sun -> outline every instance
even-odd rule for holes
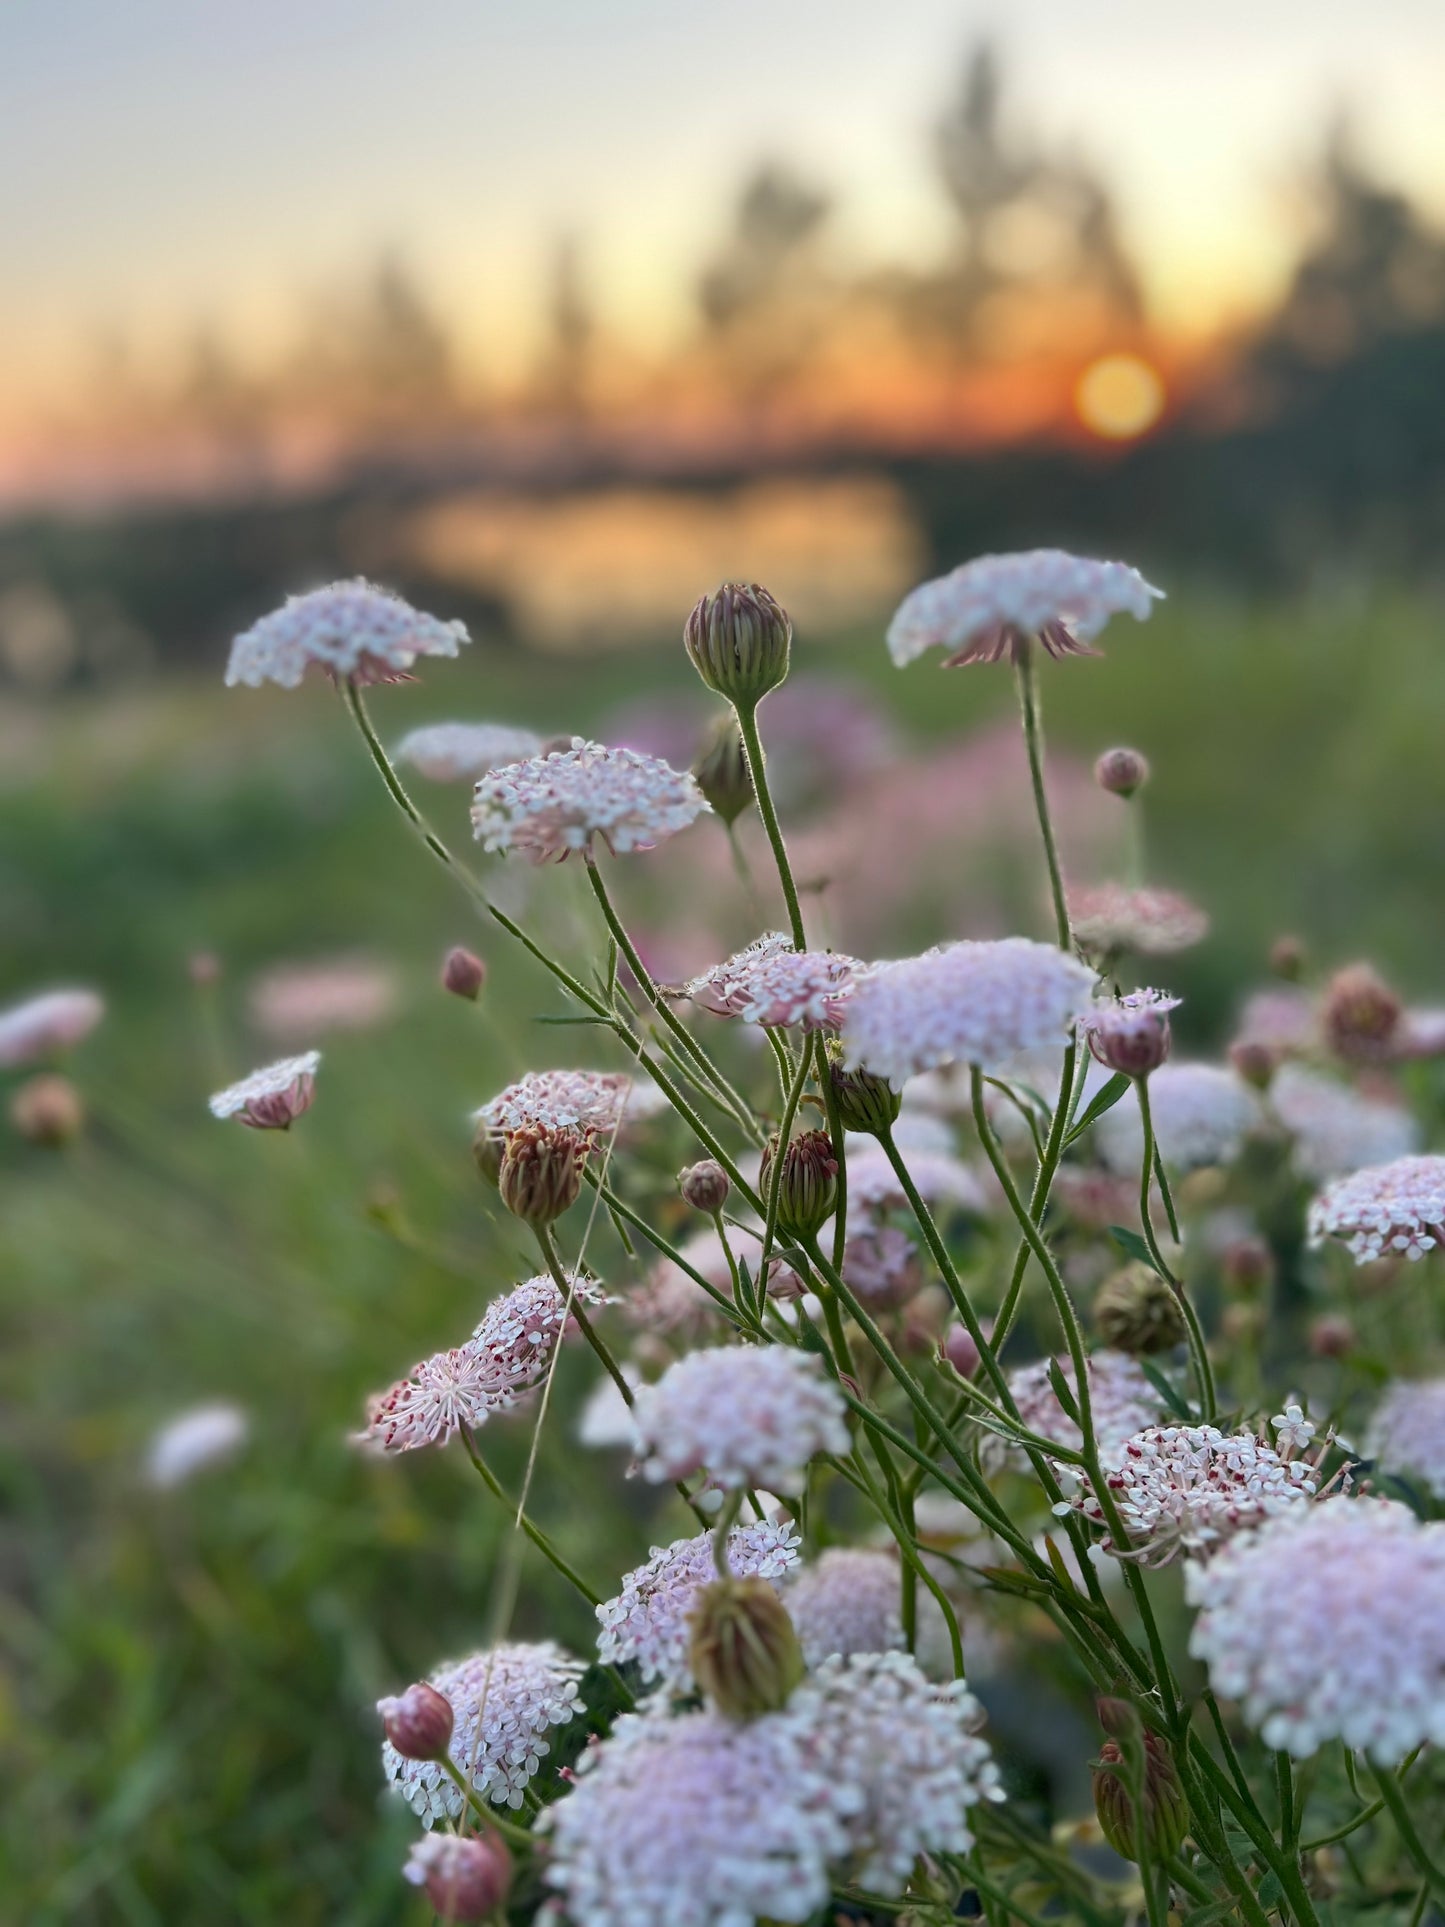
[[[1120,441],[1133,439],[1147,432],[1160,419],[1166,400],[1165,384],[1159,370],[1133,353],[1114,353],[1094,361],[1082,372],[1074,391],[1075,406],[1079,419],[1090,432],[1104,439]]]

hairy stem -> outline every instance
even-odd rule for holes
[[[756,721],[757,703],[734,704],[758,807],[772,850],[787,908],[793,945],[796,950],[806,950],[807,942],[800,904],[782,831],[767,781],[765,756]]]

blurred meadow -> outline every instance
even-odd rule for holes
[[[1128,558],[1169,593],[1146,625],[1115,624],[1104,660],[1049,666],[1047,736],[1069,870],[1087,879],[1119,871],[1122,825],[1088,769],[1113,742],[1149,755],[1148,874],[1209,909],[1209,939],[1161,967],[1186,1054],[1222,1047],[1279,934],[1296,933],[1323,970],[1368,955],[1413,1002],[1445,1002],[1445,648],[1445,152],[1428,143],[1379,158],[1333,112],[1357,80],[1366,129],[1414,111],[1390,35],[1443,51],[1415,8],[1378,9],[1379,72],[1341,43],[1335,73],[1291,102],[1296,202],[1276,264],[1192,329],[1193,281],[1154,274],[1124,158],[1089,159],[1094,123],[1044,143],[1028,55],[1061,21],[1036,8],[1018,56],[988,51],[968,9],[919,9],[912,164],[937,199],[902,260],[859,245],[812,118],[800,153],[707,151],[706,243],[670,267],[688,288],[686,324],[640,342],[604,283],[608,222],[593,242],[516,191],[542,319],[478,375],[462,296],[440,226],[409,251],[405,196],[388,200],[303,328],[225,326],[184,288],[161,327],[134,291],[145,265],[74,285],[75,360],[28,415],[6,395],[0,577],[0,1003],[58,982],[99,987],[109,1014],[68,1064],[89,1118],[64,1151],[0,1138],[0,1479],[4,1493],[0,1746],[6,1774],[0,1913],[14,1921],[379,1923],[430,1917],[396,1882],[413,1822],[378,1783],[374,1699],[487,1631],[505,1523],[459,1453],[380,1462],[348,1446],[368,1393],[472,1327],[489,1296],[536,1265],[471,1165],[469,1114],[525,1066],[613,1060],[486,928],[399,822],[330,688],[222,690],[227,640],[289,592],[360,571],[473,628],[473,646],[370,705],[388,744],[421,722],[482,718],[653,750],[686,767],[712,715],[676,639],[695,595],[731,573],[766,582],[795,615],[794,678],[761,714],[811,910],[829,941],[871,958],[954,936],[1045,932],[1009,678],[889,667],[882,630],[911,583],[985,549],[1059,542]],[[590,1360],[568,1354],[540,1452],[532,1508],[586,1570],[616,1572],[687,1516],[574,1439]],[[676,983],[759,928],[713,822],[652,863],[616,867],[616,888],[657,976]],[[241,1133],[207,1116],[206,1095],[286,1048],[325,1050],[316,1109],[297,1133]],[[147,1440],[176,1411],[217,1398],[245,1407],[252,1433],[237,1457],[169,1491],[145,1478]],[[531,874],[479,857],[488,878],[580,960],[595,911],[573,866]],[[273,973],[338,960],[364,980],[360,1006],[295,1026]],[[524,1558],[513,1621],[589,1649],[587,1616]],[[682,1223],[671,1176],[693,1153],[675,1122],[649,1140],[643,1179],[662,1222]],[[457,942],[480,950],[490,975],[476,1007],[442,993],[440,959]],[[468,846],[465,788],[415,782],[416,795],[456,848]],[[509,1490],[521,1483],[530,1427],[503,1421],[490,1455]],[[588,1248],[604,1274],[636,1267],[604,1219]],[[6,284],[27,343],[59,323]],[[1230,9],[1220,31],[1246,63],[1250,27]],[[41,82],[59,55],[16,26]],[[626,9],[631,31],[663,37],[662,10]],[[852,70],[828,77],[828,99],[864,101]],[[77,66],[75,114],[99,73]],[[1185,57],[1163,29],[1160,70]]]

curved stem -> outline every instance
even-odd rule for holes
[[[1047,864],[1059,946],[1068,952],[1072,947],[1068,909],[1055,837],[1048,804],[1044,770],[1044,749],[1041,709],[1035,673],[1035,645],[1031,640],[1025,643],[1017,658],[1017,678],[1024,734],[1036,812],[1042,836]]]
[[[1030,1215],[1036,1225],[1041,1223],[1067,1139],[1073,1102],[1073,1089],[1079,1052],[1076,1031],[1071,1031],[1062,1069],[1059,1089],[1049,1133],[1039,1165],[1029,1205]],[[992,1341],[996,1355],[1001,1353],[1009,1335],[1016,1315],[1031,1248],[1026,1237],[1017,1248],[1010,1280],[994,1322]]]
[[[772,849],[788,913],[793,945],[796,950],[806,950],[807,942],[800,904],[783,835],[767,782],[765,756],[756,721],[757,704],[734,704],[759,811]]]
[[[1217,1394],[1203,1332],[1195,1309],[1183,1285],[1163,1259],[1152,1224],[1151,1189],[1157,1154],[1147,1076],[1135,1081],[1143,1129],[1143,1151],[1140,1188],[1140,1217],[1146,1247],[1155,1266],[1172,1289],[1184,1319],[1204,1423],[1212,1423],[1217,1413]]]
[[[566,1311],[577,1323],[584,1337],[610,1377],[630,1411],[634,1403],[634,1392],[610,1350],[595,1329],[580,1303],[572,1282],[567,1276],[550,1229],[537,1224],[533,1229],[547,1269],[562,1296]]]
[[[499,1481],[481,1457],[470,1428],[464,1425],[460,1429],[471,1462],[491,1493],[520,1525],[531,1542],[566,1580],[578,1591],[591,1607],[595,1608],[602,1603],[602,1597],[590,1587],[560,1553],[547,1535],[535,1525],[525,1511],[514,1506]]]
[[[782,1171],[793,1125],[812,1063],[811,1049],[805,1046],[798,1062],[796,1076],[788,1092],[784,1110],[777,1135],[769,1172],[761,1266],[762,1274],[765,1278],[775,1237],[780,1200]]]
[[[533,1850],[540,1844],[531,1831],[499,1815],[491,1803],[482,1800],[448,1755],[438,1762],[462,1794],[467,1805],[488,1827],[492,1827],[501,1837],[512,1845]]]
[[[1445,1901],[1445,1872],[1432,1858],[1421,1838],[1398,1782],[1388,1769],[1379,1769],[1369,1762],[1369,1771],[1379,1789],[1384,1805],[1388,1808],[1407,1853],[1438,1899]]]

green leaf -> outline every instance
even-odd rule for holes
[[[1060,1406],[1075,1425],[1082,1427],[1082,1421],[1076,1397],[1065,1376],[1057,1359],[1050,1359],[1048,1370],[1048,1379]]]
[[[1194,1414],[1177,1389],[1159,1368],[1150,1361],[1141,1357],[1136,1362],[1166,1405],[1174,1414],[1187,1422],[1193,1422]]]
[[[1124,1226],[1109,1226],[1109,1235],[1130,1257],[1144,1264],[1157,1275],[1164,1276],[1151,1254],[1145,1241],[1140,1234]]]
[[[1049,1587],[1034,1575],[1003,1567],[987,1567],[978,1570],[992,1588],[1008,1593],[1033,1599],[1052,1597]]]
[[[1257,1897],[1261,1905],[1268,1910],[1278,1908],[1283,1898],[1283,1888],[1278,1876],[1272,1870],[1266,1872],[1261,1880],[1257,1889]]]
[[[1106,1112],[1114,1107],[1124,1096],[1133,1080],[1121,1073],[1115,1073],[1098,1093],[1068,1133],[1066,1143],[1072,1143]]]
[[[593,1015],[575,1016],[542,1015],[532,1018],[533,1023],[550,1026],[599,1026],[612,1028],[612,1019]]]

